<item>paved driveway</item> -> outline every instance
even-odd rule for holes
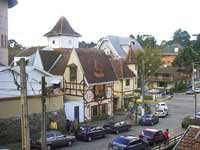
[[[125,132],[120,134],[119,135],[133,135],[138,136],[141,131],[146,128],[155,128],[159,129],[164,130],[167,128],[169,129],[170,136],[173,136],[178,134],[184,131],[181,127],[181,122],[184,117],[188,115],[193,115],[194,113],[194,95],[192,95],[176,94],[173,99],[167,102],[169,109],[169,116],[166,118],[161,118],[159,124],[152,126],[154,127],[148,126],[143,127],[139,126],[133,127],[132,128],[129,132]],[[107,150],[107,147],[108,143],[112,141],[117,135],[107,135],[107,137],[103,139],[100,139],[89,142],[76,141],[72,147],[64,147],[57,150],[66,150],[64,149],[73,150]],[[197,106],[200,108],[200,105]],[[154,105],[153,103],[152,106]]]

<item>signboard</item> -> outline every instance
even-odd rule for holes
[[[94,95],[92,91],[90,90],[88,90],[85,95],[84,98],[88,101],[92,101],[94,99]]]

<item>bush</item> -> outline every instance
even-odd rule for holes
[[[190,125],[195,125],[200,126],[200,118],[197,118],[190,116],[186,117],[185,117],[182,122],[181,126],[183,126],[181,127],[185,129]]]
[[[176,91],[182,91],[186,89],[187,88],[187,84],[183,83],[178,83],[177,85],[176,83],[175,90]]]

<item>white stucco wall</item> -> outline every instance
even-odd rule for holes
[[[79,42],[78,37],[66,36],[51,36],[53,37],[48,37],[48,46],[52,47],[53,48],[78,48],[79,46],[78,47]],[[53,42],[54,40],[54,44]]]
[[[8,63],[8,49],[6,48],[7,46],[7,42],[8,30],[8,5],[7,1],[3,0],[0,0],[0,63],[7,65]],[[1,45],[1,38],[3,35],[4,46]],[[5,39],[6,39],[6,43],[5,43]],[[6,46],[5,48],[5,44],[6,44]]]
[[[84,107],[83,100],[69,100],[63,105],[65,106],[65,110],[66,118],[73,121],[75,118],[75,113],[74,115],[75,111],[75,107],[77,107],[78,105],[79,109],[79,120],[80,122],[84,122]]]

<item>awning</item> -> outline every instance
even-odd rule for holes
[[[54,84],[58,84],[62,81],[59,79],[54,79],[50,81],[52,82],[50,83]]]

